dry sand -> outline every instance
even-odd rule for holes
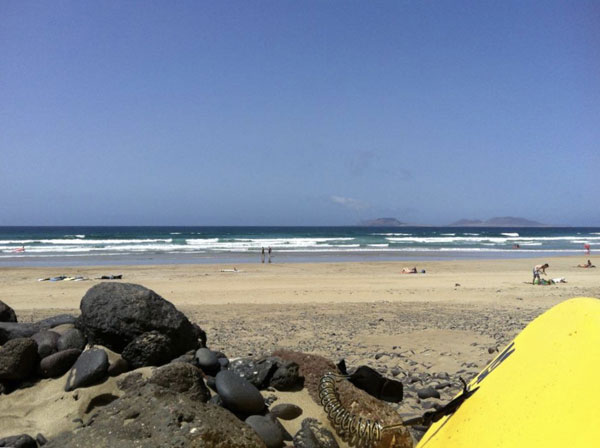
[[[320,354],[336,362],[343,358],[350,368],[366,364],[378,369],[382,374],[402,380],[406,386],[405,401],[395,408],[406,418],[422,413],[423,403],[416,396],[417,389],[434,381],[439,384],[447,380],[453,385],[440,389],[442,402],[448,401],[458,390],[457,376],[468,379],[475,374],[532,319],[555,304],[575,296],[600,297],[600,269],[582,269],[574,266],[584,261],[581,257],[530,259],[418,262],[417,269],[426,269],[426,274],[400,275],[402,267],[416,264],[403,262],[286,264],[245,264],[236,266],[239,272],[221,272],[234,268],[230,265],[184,265],[48,268],[0,268],[0,299],[15,309],[20,321],[31,321],[62,312],[78,313],[79,302],[86,290],[100,281],[66,282],[37,282],[38,278],[60,275],[96,277],[108,274],[122,274],[124,282],[138,283],[152,289],[172,302],[207,332],[209,347],[233,357],[269,353],[279,347]],[[4,412],[0,412],[0,437],[12,434],[16,418],[32,421],[19,429],[34,429],[40,408],[51,409],[51,403],[66,399],[57,387],[43,382],[36,387],[35,402],[3,398]],[[531,285],[533,264],[549,262],[548,278],[565,277],[568,283],[548,286]],[[48,437],[52,435],[52,424],[43,427]],[[290,429],[296,429],[299,421],[291,424]]]

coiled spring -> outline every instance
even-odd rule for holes
[[[359,448],[369,448],[381,441],[382,435],[384,428],[379,421],[367,419],[353,414],[341,403],[336,386],[337,379],[342,378],[347,378],[347,376],[329,372],[321,378],[318,391],[320,400],[323,407],[329,418],[341,437],[352,446]]]

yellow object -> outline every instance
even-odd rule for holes
[[[534,320],[476,377],[468,384],[471,389],[479,386],[478,390],[461,405],[455,413],[433,424],[418,444],[416,448],[534,448],[538,447],[585,448],[600,447],[600,300],[591,298],[574,298],[558,304]]]

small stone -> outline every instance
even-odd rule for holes
[[[276,417],[285,420],[292,420],[298,417],[302,414],[303,410],[298,406],[293,404],[287,403],[282,403],[275,406],[270,409],[271,414]]]
[[[254,430],[264,442],[267,448],[281,448],[284,444],[284,435],[280,427],[273,418],[269,416],[255,415],[251,415],[244,422],[254,429]]]
[[[82,353],[82,351],[77,349],[67,349],[48,356],[41,360],[40,365],[40,371],[43,377],[49,378],[52,377],[54,378],[59,377],[66,373],[73,365]]]
[[[417,390],[417,394],[420,399],[436,398],[438,399],[440,398],[440,394],[437,390],[432,387],[427,387]]]
[[[315,419],[311,418],[307,418],[302,421],[301,429],[296,433],[293,439],[294,447],[299,448],[340,448],[332,433],[323,427],[321,423]]]
[[[264,399],[257,388],[248,381],[231,371],[225,370],[219,372],[215,378],[215,383],[218,394],[220,395],[226,408],[232,411],[248,415],[257,414],[263,411],[265,407]]]
[[[30,337],[37,343],[38,348],[38,352],[40,359],[42,359],[56,352],[57,350],[57,343],[60,337],[59,334],[52,331],[48,331],[44,330],[37,333]]]
[[[36,436],[36,440],[39,446],[42,446],[46,444],[47,443],[47,439],[40,433],[39,432]]]
[[[201,348],[196,351],[195,355],[197,362],[198,366],[204,373],[208,375],[213,376],[222,368],[216,355],[216,354],[207,348]]]
[[[69,374],[65,387],[65,391],[69,392],[77,388],[91,385],[100,381],[106,378],[109,364],[107,355],[104,350],[97,348],[93,348],[83,352],[76,361]]]
[[[60,351],[68,349],[77,349],[83,351],[87,343],[86,339],[82,332],[79,329],[73,328],[64,332],[59,338],[57,342],[57,350]]]

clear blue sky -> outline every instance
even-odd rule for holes
[[[412,223],[442,225],[461,218],[485,218],[512,215],[560,225],[600,225],[600,1],[592,1],[210,1],[5,1],[0,2],[0,225],[184,225],[321,225],[354,224],[361,219],[388,216]]]

